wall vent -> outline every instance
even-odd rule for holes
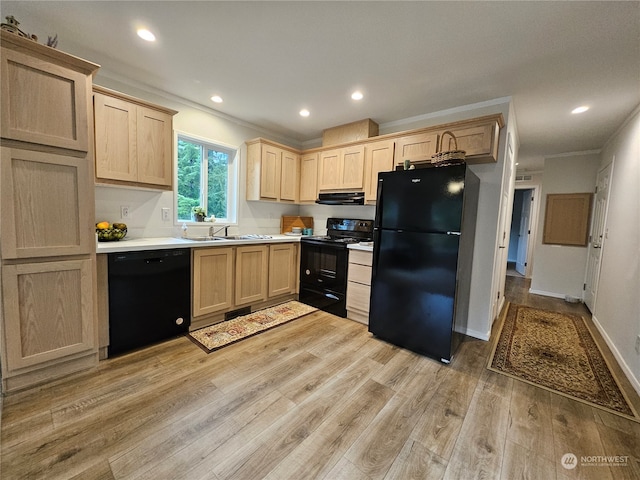
[[[532,177],[532,175],[516,175],[515,180],[516,182],[527,181],[531,181]]]

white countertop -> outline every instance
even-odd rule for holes
[[[125,238],[119,241],[103,242],[97,242],[96,254],[110,253],[178,248],[193,248],[219,246],[249,245],[253,244],[276,243],[288,243],[300,241],[300,236],[276,235],[271,235],[271,239],[232,239],[201,241],[196,241],[180,238],[167,237],[139,238]]]
[[[346,247],[349,249],[373,252],[373,242],[360,242],[362,243],[352,244],[350,244]]]

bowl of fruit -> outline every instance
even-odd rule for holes
[[[125,237],[127,232],[127,225],[123,223],[111,223],[104,221],[96,224],[96,232],[98,237],[98,241],[104,242],[107,241],[117,241]]]

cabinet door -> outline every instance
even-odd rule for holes
[[[295,293],[297,284],[296,265],[297,261],[296,254],[296,244],[274,244],[269,246],[269,283],[268,296],[272,297],[280,295]]]
[[[422,133],[398,138],[395,142],[395,165],[402,164],[405,160],[409,160],[413,162],[426,162],[431,160],[431,156],[437,152],[438,135],[434,133]]]
[[[4,259],[87,254],[95,250],[95,231],[93,215],[93,185],[87,158],[69,156],[3,147],[0,151],[0,217],[2,221],[2,234],[1,251]]]
[[[338,148],[334,150],[324,151],[320,155],[318,174],[318,190],[332,190],[341,188],[341,152]]]
[[[294,153],[284,150],[283,149],[281,157],[281,173],[280,192],[279,199],[287,201],[296,202],[299,195],[299,188],[300,156]]]
[[[1,67],[1,134],[4,138],[86,152],[88,151],[88,99],[91,81],[86,75],[7,48],[2,48]]]
[[[282,152],[279,148],[264,144],[263,143],[261,157],[261,169],[260,196],[265,199],[278,200],[280,192],[281,158]]]
[[[339,188],[348,189],[354,189],[361,190],[364,186],[364,145],[359,145],[342,149],[341,156],[341,184]]]
[[[173,178],[172,167],[173,162],[172,147],[172,116],[146,107],[138,106],[137,111],[136,136],[137,142],[136,149],[137,157],[138,181],[143,183],[171,187]]]
[[[394,167],[394,140],[389,140],[367,144],[365,146],[365,203],[375,203],[377,197],[378,173],[383,172],[392,171]]]
[[[268,245],[253,245],[240,247],[236,248],[236,275],[235,304],[238,305],[261,302],[267,298],[268,264]]]
[[[451,132],[455,135],[457,143],[458,149],[465,151],[467,157],[475,163],[488,163],[497,161],[497,154],[499,130],[497,122],[493,121],[481,125],[464,128],[452,129]],[[455,145],[452,139],[449,135],[444,135],[442,142],[442,151],[455,150]]]
[[[136,154],[136,106],[126,101],[94,92],[95,143],[96,178],[136,182],[138,177]]]
[[[233,275],[234,248],[199,248],[193,250],[193,317],[233,308],[233,290],[234,286]]]
[[[306,202],[314,203],[318,196],[318,153],[316,153],[301,156],[300,181],[300,188],[299,199],[301,203]]]
[[[94,315],[92,261],[91,259],[7,265],[2,267],[2,290],[4,302],[4,346],[3,371],[13,371],[88,351],[97,351],[97,339]]]

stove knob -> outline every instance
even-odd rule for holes
[[[311,271],[308,269],[306,269],[305,272],[306,275],[310,275]]]

